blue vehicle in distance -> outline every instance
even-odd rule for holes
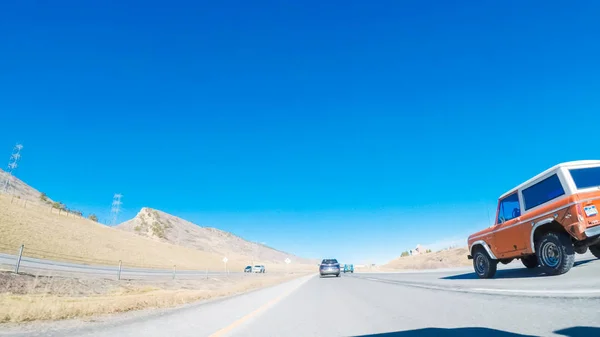
[[[354,272],[354,268],[353,264],[345,264],[343,269],[344,273],[348,272],[352,273]]]

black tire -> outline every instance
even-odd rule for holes
[[[597,245],[589,246],[589,250],[595,257],[600,259],[600,244],[595,244]]]
[[[498,261],[490,258],[486,251],[482,248],[478,248],[473,257],[473,265],[475,272],[479,278],[485,279],[489,278],[493,278],[496,274]]]
[[[340,274],[336,274],[336,277],[340,277]]]
[[[538,267],[539,263],[538,264],[538,259],[536,255],[527,255],[529,256],[522,257],[521,260],[523,264],[526,268],[530,269]]]
[[[512,262],[513,261],[512,257],[511,259],[503,259],[499,260],[499,262],[505,265],[506,265]]]
[[[574,248],[569,235],[565,233],[557,232],[550,232],[543,235],[536,243],[536,254],[538,258],[538,262],[545,274],[552,275],[559,275],[564,274],[570,270],[574,265],[575,253]]]

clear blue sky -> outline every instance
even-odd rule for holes
[[[600,3],[593,1],[562,2],[546,1],[376,1],[258,1],[33,1],[4,1],[0,6],[0,110],[1,117],[0,150],[7,160],[15,142],[24,143],[22,160],[15,175],[38,189],[72,207],[107,217],[113,193],[122,192],[125,211],[121,220],[134,216],[142,206],[152,207],[302,255],[314,257],[333,256],[345,260],[383,262],[416,245],[464,239],[469,232],[488,225],[488,210],[494,211],[496,196],[535,174],[561,161],[599,158],[600,92]]]

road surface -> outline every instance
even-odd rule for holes
[[[15,336],[76,336],[80,337],[121,336],[212,336],[374,336],[385,337],[440,336],[587,336],[600,336],[600,260],[581,260],[569,273],[559,276],[543,276],[532,270],[503,268],[494,280],[479,280],[470,272],[449,272],[345,274],[338,278],[320,278],[316,275],[306,276],[280,285],[225,299],[186,306],[178,309],[157,311],[147,314],[120,315],[92,322],[70,321],[7,329],[0,335]]]

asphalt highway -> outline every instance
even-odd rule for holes
[[[499,265],[495,278],[483,280],[474,275],[472,267],[460,268],[444,271],[405,272],[393,273],[375,273],[357,274],[358,277],[368,280],[383,282],[425,289],[442,289],[446,291],[491,294],[499,294],[534,297],[600,297],[600,262],[589,253],[584,255],[577,255],[574,269],[561,276],[546,276],[538,269],[525,269],[519,260],[507,265]]]
[[[142,315],[122,315],[89,322],[61,322],[48,325],[38,325],[30,331],[8,329],[0,335],[17,336],[77,336],[81,337],[120,336],[279,336],[379,336],[383,337],[440,336],[572,336],[600,336],[600,261],[595,259],[579,259],[578,263],[569,273],[559,276],[547,276],[514,265],[504,266],[494,280],[480,280],[467,270],[437,272],[344,274],[339,277],[320,278],[316,275],[306,276],[280,285],[225,299],[186,306],[178,309],[157,311]]]

